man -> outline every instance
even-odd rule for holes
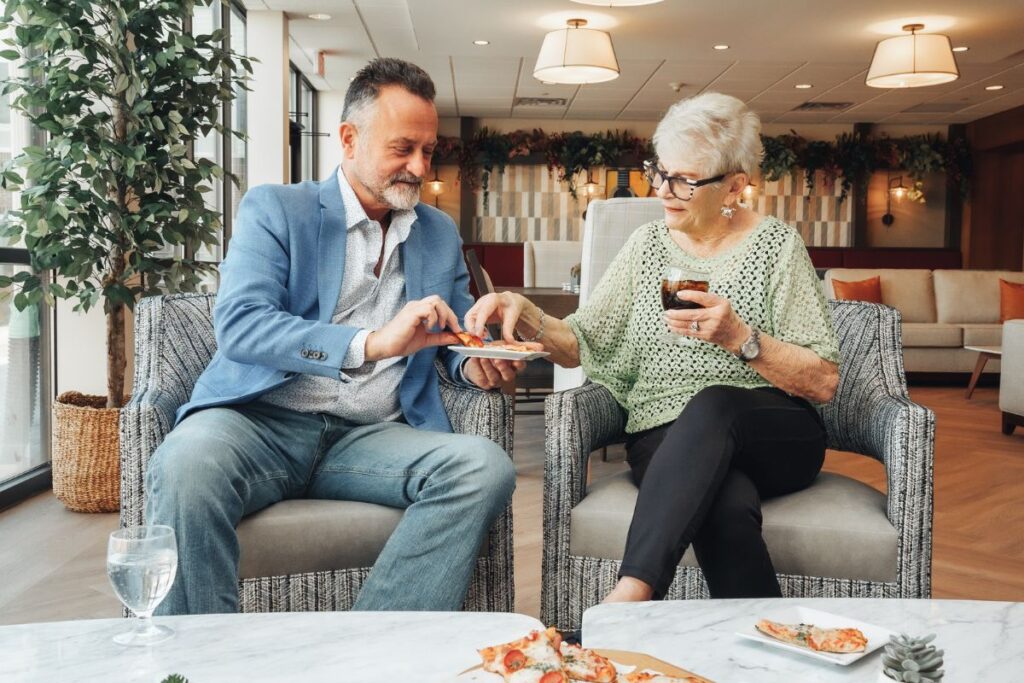
[[[388,541],[355,602],[354,609],[457,610],[462,605],[478,551],[491,524],[506,507],[514,486],[514,468],[502,448],[482,437],[453,434],[439,394],[435,357],[440,357],[453,379],[487,389],[513,377],[523,365],[463,358],[439,346],[458,343],[459,320],[472,304],[457,231],[450,217],[419,201],[421,183],[429,174],[438,123],[432,81],[420,67],[395,59],[376,59],[359,72],[347,92],[340,130],[343,160],[338,173],[319,183],[255,187],[244,196],[225,263],[214,318],[218,351],[197,382],[191,401],[178,410],[177,424],[148,464],[146,522],[170,525],[178,533],[179,575],[159,614],[236,612],[239,548],[235,528],[243,517],[286,498],[345,499],[405,508],[403,519]]]

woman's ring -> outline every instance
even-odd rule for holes
[[[689,328],[691,332],[698,332],[700,329],[698,321],[694,320],[695,321],[692,321]]]

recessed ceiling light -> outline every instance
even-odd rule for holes
[[[720,45],[715,45],[714,44],[713,49],[721,51],[724,50],[728,50],[730,46],[725,44],[718,44]]]
[[[794,86],[797,89],[810,89],[814,86],[811,84],[798,84]]]
[[[331,15],[324,13],[313,13],[308,15],[309,18],[314,20],[321,21],[326,21],[332,19]]]
[[[989,85],[991,86],[986,86],[986,88],[985,89],[989,91],[994,91],[1001,90],[1005,87],[1002,85]]]
[[[475,40],[474,39],[473,44],[479,46],[485,46],[490,44],[490,41],[486,40]]]
[[[952,48],[953,53],[954,52],[965,52],[969,50],[969,46],[959,46]]]

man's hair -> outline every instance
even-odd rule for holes
[[[397,85],[425,100],[433,102],[436,94],[435,87],[429,75],[419,66],[403,60],[392,58],[376,58],[359,70],[350,84],[346,94],[341,121],[357,121],[360,117],[378,98],[381,90],[384,86]]]

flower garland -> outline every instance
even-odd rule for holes
[[[872,173],[882,169],[903,169],[916,182],[932,172],[945,172],[948,184],[966,198],[970,192],[971,152],[965,139],[948,140],[939,134],[916,135],[899,138],[865,136],[860,133],[842,133],[833,142],[809,140],[792,131],[778,136],[762,136],[764,154],[761,164],[762,176],[770,182],[803,169],[808,197],[814,189],[819,171],[828,185],[841,183],[841,202],[853,188],[864,191]],[[558,181],[566,182],[571,196],[576,197],[576,179],[591,168],[620,165],[638,166],[639,162],[654,155],[652,141],[617,129],[590,135],[579,131],[549,134],[540,129],[502,133],[483,127],[468,142],[456,137],[440,137],[434,155],[435,163],[459,165],[459,178],[475,190],[482,188],[487,203],[491,172],[503,173],[506,165],[516,159],[543,161],[551,172],[557,172]]]

